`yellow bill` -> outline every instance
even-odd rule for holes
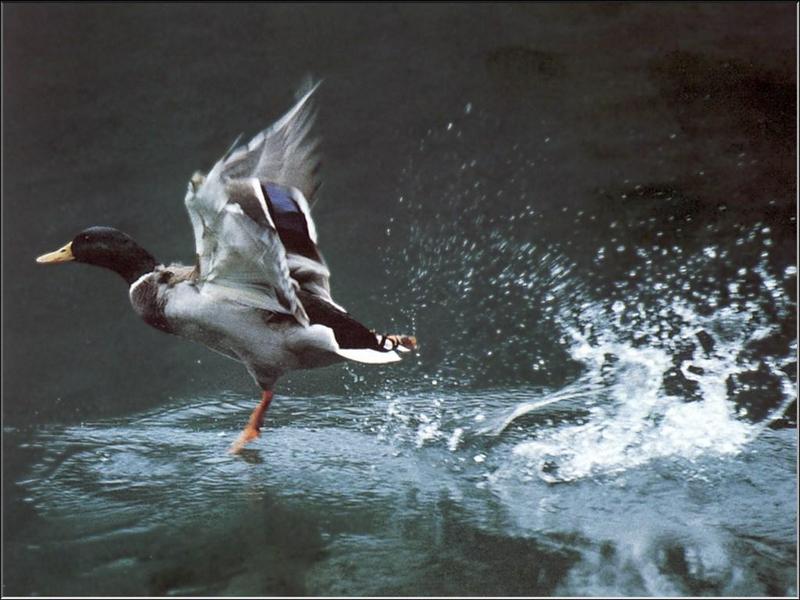
[[[37,263],[58,263],[71,261],[75,260],[71,250],[72,242],[70,242],[61,248],[55,251],[40,256],[36,259]]]

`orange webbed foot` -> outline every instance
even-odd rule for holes
[[[240,434],[236,441],[229,447],[229,453],[234,454],[239,454],[244,447],[251,441],[259,437],[260,435],[260,431],[248,425],[244,429]]]

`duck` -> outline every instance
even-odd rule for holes
[[[261,390],[261,398],[229,451],[237,455],[260,434],[277,380],[288,371],[323,367],[347,361],[370,364],[395,363],[418,346],[414,335],[379,334],[363,325],[331,297],[329,268],[319,249],[317,231],[309,206],[321,187],[319,141],[311,135],[316,113],[313,100],[319,81],[299,91],[294,107],[244,145],[240,136],[207,173],[195,172],[190,178],[184,200],[194,234],[195,265],[162,264],[129,235],[111,226],[89,226],[58,250],[38,256],[37,262],[46,265],[82,263],[115,271],[127,283],[131,307],[146,324],[162,332],[188,339],[243,364]]]

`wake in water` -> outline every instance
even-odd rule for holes
[[[795,399],[795,385],[790,376],[795,367],[796,343],[791,343],[784,354],[754,354],[754,348],[779,333],[779,325],[771,320],[761,303],[772,301],[773,313],[785,318],[791,308],[785,297],[772,293],[785,283],[769,275],[765,264],[759,263],[751,274],[744,268],[740,277],[728,283],[729,291],[738,291],[752,274],[759,279],[758,294],[749,298],[733,295],[724,307],[712,296],[705,299],[716,309],[703,316],[692,303],[679,295],[666,294],[647,307],[640,301],[630,307],[619,299],[611,304],[583,303],[575,316],[568,307],[561,313],[558,323],[569,336],[568,350],[572,359],[584,365],[587,373],[569,389],[555,392],[536,401],[519,406],[494,429],[495,434],[517,417],[555,402],[590,396],[591,414],[585,423],[536,431],[536,439],[518,444],[513,454],[547,481],[566,481],[595,474],[622,471],[661,457],[676,456],[691,460],[705,454],[735,454],[773,421],[780,418]],[[703,260],[714,260],[716,252],[707,251],[687,261],[697,274],[704,272]],[[754,376],[762,388],[755,404],[746,396]],[[786,285],[792,285],[793,269],[785,273]]]
[[[504,189],[482,175],[473,162],[463,161],[458,178],[426,193],[437,197],[398,201],[414,218],[393,255],[414,268],[402,305],[409,307],[405,318],[420,331],[437,330],[436,339],[427,338],[414,379],[444,389],[531,386],[523,402],[510,397],[507,409],[494,409],[469,427],[455,418],[452,432],[439,430],[448,420],[447,411],[435,405],[418,409],[416,444],[457,439],[473,434],[498,436],[525,415],[525,440],[517,442],[506,464],[495,472],[495,478],[534,472],[547,482],[569,481],[602,474],[620,473],[664,456],[692,460],[703,456],[734,455],[774,422],[791,418],[796,401],[795,268],[774,255],[773,231],[763,223],[744,226],[729,219],[709,222],[698,235],[686,236],[694,216],[678,193],[653,191],[655,210],[640,208],[611,213],[564,208],[536,209],[528,196],[525,179],[531,163],[521,158],[517,176],[508,178]],[[577,238],[552,240],[549,224],[571,220]],[[409,166],[410,189],[422,178],[434,178],[424,163]],[[556,408],[575,412],[576,418],[554,423],[548,417]],[[526,203],[523,209],[508,213],[511,195]],[[393,272],[401,272],[394,260],[387,267]],[[403,415],[394,402],[391,416]]]

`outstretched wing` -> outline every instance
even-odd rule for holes
[[[253,307],[291,315],[301,324],[308,325],[308,317],[296,294],[297,283],[291,278],[285,249],[275,226],[271,221],[260,184],[255,178],[223,182],[218,179],[208,179],[196,189],[190,182],[186,203],[194,229],[199,268],[199,279],[206,292]]]
[[[310,98],[318,85],[313,85],[305,92],[290,111],[269,128],[260,133],[244,146],[235,147],[215,165],[207,177],[196,175],[190,184],[186,202],[193,225],[200,270],[200,280],[216,291],[245,304],[292,315],[302,324],[308,324],[308,318],[295,290],[302,289],[335,305],[330,295],[329,271],[317,248],[317,236],[308,201],[319,188],[316,143],[308,138],[314,114]]]
[[[311,201],[320,186],[319,174],[320,160],[317,152],[318,140],[310,137],[315,115],[312,99],[313,94],[319,85],[318,81],[314,84],[308,83],[300,93],[298,101],[284,116],[268,128],[262,131],[246,144],[233,149],[223,161],[221,172],[222,178],[231,179],[255,177],[264,182],[271,182],[299,189],[306,200]]]

